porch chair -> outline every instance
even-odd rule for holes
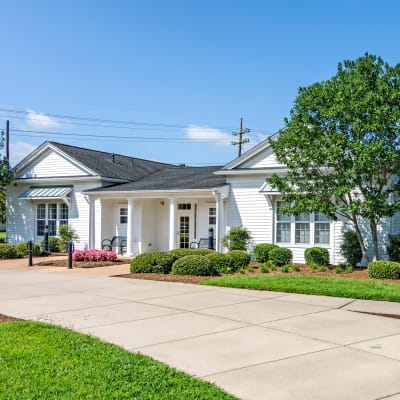
[[[197,241],[194,241],[190,243],[190,248],[194,249],[199,248],[210,248],[208,247],[209,243],[209,239],[207,238],[201,238]],[[214,241],[213,246],[215,250],[216,241],[214,238],[213,243]]]
[[[124,251],[125,250],[126,252],[127,244],[127,237],[125,236],[113,236],[113,238],[111,239],[107,239],[107,238],[102,240],[102,249],[108,250],[112,251],[115,247],[117,249],[117,253],[121,255]]]

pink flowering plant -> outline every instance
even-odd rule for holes
[[[74,250],[73,254],[72,256],[74,261],[88,261],[92,262],[105,261],[116,261],[117,259],[117,255],[114,251],[106,250],[98,250],[95,249],[91,250]]]

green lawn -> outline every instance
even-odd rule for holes
[[[119,400],[124,399],[169,399],[173,400],[208,399],[236,399],[213,385],[177,371],[148,357],[135,353],[128,352],[117,346],[105,343],[97,339],[47,324],[30,322],[14,322],[10,323],[0,323],[0,399],[4,400],[91,399]]]
[[[343,278],[300,276],[223,276],[225,277],[213,278],[200,282],[205,285],[264,290],[298,293],[352,298],[359,299],[381,300],[388,301],[400,302],[400,285],[395,283],[389,283],[376,281],[362,280]]]

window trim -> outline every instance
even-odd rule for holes
[[[50,227],[49,228],[49,237],[57,237],[59,234],[59,229],[61,225],[69,224],[69,217],[70,207],[63,202],[57,201],[42,201],[36,203],[35,208],[35,237],[44,237],[44,230],[46,226],[49,226],[49,221],[55,221],[55,235],[51,234]],[[56,205],[56,218],[50,218],[50,205]],[[44,218],[38,218],[38,210],[40,205],[44,205]],[[44,221],[43,234],[40,234],[38,228],[38,221]],[[66,207],[67,211],[67,219],[61,217],[66,215],[62,215],[61,210],[61,206]]]
[[[284,221],[278,221],[278,205],[280,202],[287,203],[280,199],[277,199],[274,204],[274,222],[273,226],[274,232],[274,243],[285,246],[302,247],[310,247],[315,246],[328,247],[332,246],[332,242],[333,232],[332,233],[333,221],[329,219],[325,221],[315,221],[315,215],[318,213],[313,213],[309,214],[309,221],[298,220],[299,216],[290,215],[290,220]],[[326,224],[327,222],[329,225],[329,229],[328,233],[329,237],[329,242],[325,243],[317,243],[315,234],[316,234],[315,228],[317,224]],[[300,223],[309,223],[309,242],[296,242],[296,225]],[[290,242],[278,242],[278,224],[281,223],[290,224]]]

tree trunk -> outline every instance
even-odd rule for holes
[[[356,215],[353,214],[351,219],[360,245],[363,257],[366,263],[366,265],[367,267],[370,261],[369,260],[369,259],[365,246],[361,233],[358,223]]]
[[[379,260],[379,249],[378,245],[377,228],[377,224],[375,219],[370,219],[370,226],[372,238],[373,246],[373,261],[375,261]]]

